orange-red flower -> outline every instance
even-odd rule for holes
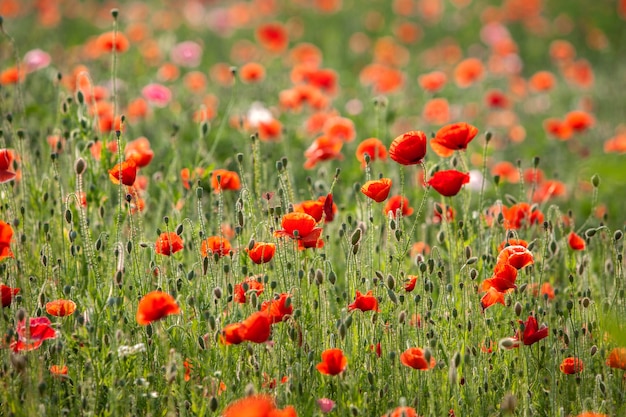
[[[261,25],[256,29],[256,38],[261,45],[270,52],[279,53],[286,49],[289,41],[287,31],[282,23],[274,22]]]
[[[415,275],[408,275],[406,281],[404,285],[404,290],[407,292],[412,292],[415,288],[418,277]]]
[[[366,165],[365,158],[365,154],[368,154],[370,161],[378,160],[385,160],[387,157],[387,153],[385,145],[377,138],[369,138],[362,141],[358,146],[356,152],[356,156],[357,160],[361,162],[361,166],[363,169]]]
[[[250,341],[256,343],[264,343],[269,339],[272,321],[268,313],[264,311],[257,311],[241,322],[243,329],[242,334],[243,340]]]
[[[8,182],[16,178],[16,174],[13,168],[13,162],[15,159],[13,151],[6,149],[0,149],[0,184]]]
[[[409,206],[409,202],[407,198],[401,195],[397,195],[388,199],[383,210],[384,215],[388,215],[390,212],[395,219],[396,213],[400,210],[403,217],[410,216],[414,212],[413,208]]]
[[[212,236],[202,241],[201,248],[201,253],[203,257],[206,257],[213,254],[218,254],[220,257],[229,255],[232,250],[232,247],[229,241],[222,237],[218,236]]]
[[[504,293],[499,291],[495,287],[490,287],[488,290],[480,300],[482,309],[484,310],[488,308],[496,303],[499,303],[505,306]]]
[[[56,376],[67,375],[68,373],[68,367],[65,365],[61,366],[57,365],[52,365],[49,369],[49,370],[51,374]]]
[[[554,76],[551,72],[547,71],[537,71],[529,80],[529,85],[532,90],[539,92],[544,92],[552,90],[556,84],[556,80]]]
[[[466,150],[470,141],[472,141],[478,132],[477,128],[464,122],[460,122],[443,126],[436,134],[435,138],[430,141],[430,146],[436,154],[442,157],[449,157],[457,150]]]
[[[46,317],[31,317],[26,325],[26,320],[20,321],[17,326],[16,332],[18,336],[17,340],[11,342],[10,347],[14,352],[27,351],[33,350],[39,348],[44,340],[53,339],[57,337],[56,331],[51,326],[50,320]]]
[[[180,309],[174,298],[169,294],[159,291],[152,291],[144,296],[139,302],[136,317],[137,323],[141,325],[147,325],[153,322],[161,319],[169,315],[180,314]]]
[[[428,92],[433,93],[437,92],[442,89],[445,85],[447,81],[447,77],[445,73],[441,71],[434,71],[429,73],[423,74],[418,77],[418,83],[422,89]]]
[[[279,237],[289,236],[293,239],[302,239],[311,234],[316,228],[317,223],[314,217],[308,214],[301,212],[292,212],[284,215],[281,221],[282,229],[274,231],[274,236]]]
[[[543,126],[545,131],[550,135],[559,140],[564,141],[568,140],[572,137],[573,131],[569,124],[556,118],[549,118],[544,121]]]
[[[244,304],[247,300],[246,294],[253,292],[258,296],[262,294],[264,290],[264,286],[262,282],[257,281],[256,277],[246,277],[243,282],[235,285],[234,290],[233,297],[233,301]]]
[[[223,417],[297,417],[297,414],[295,410],[292,406],[288,406],[281,410],[277,408],[273,399],[266,395],[254,395],[236,400],[228,405],[221,415]]]
[[[409,131],[395,138],[389,148],[389,155],[392,160],[402,165],[413,165],[421,163],[426,154],[426,147],[427,139],[425,133],[421,131]]]
[[[126,144],[124,151],[127,160],[131,159],[135,161],[137,167],[144,167],[148,165],[153,158],[154,154],[150,146],[150,141],[145,137],[140,137]]]
[[[416,410],[414,408],[406,406],[400,406],[382,416],[383,417],[419,417]]]
[[[428,360],[425,356],[425,352],[422,348],[413,347],[406,350],[400,355],[400,359],[401,363],[408,367],[418,370],[428,370],[434,367],[436,364],[435,358],[431,356]]]
[[[163,232],[158,238],[155,244],[155,252],[163,255],[168,256],[181,250],[185,247],[182,239],[179,235],[174,232]]]
[[[382,178],[380,179],[367,181],[361,188],[361,192],[368,197],[373,200],[379,203],[383,201],[388,197],[392,184],[392,180],[388,178]]]
[[[446,205],[444,206],[439,203],[435,203],[433,214],[432,222],[435,224],[439,224],[443,221],[445,222],[449,222],[453,221],[456,215],[456,211],[452,206]]]
[[[339,116],[332,116],[327,119],[324,124],[322,133],[326,136],[332,139],[340,140],[344,142],[350,142],[354,140],[356,136],[356,133],[354,123],[351,119]]]
[[[462,88],[467,88],[482,78],[484,74],[484,67],[481,61],[476,58],[467,58],[455,66],[454,74],[456,85]]]
[[[548,336],[548,332],[549,330],[547,326],[543,325],[539,328],[536,318],[533,316],[529,316],[526,322],[519,321],[520,324],[523,324],[523,331],[519,338],[523,343],[525,345],[531,345]]]
[[[48,302],[45,307],[47,313],[53,316],[62,317],[71,315],[76,310],[76,305],[73,301],[65,299],[58,299],[53,301]]]
[[[137,165],[134,159],[129,159],[125,161],[117,164],[113,168],[108,171],[110,180],[115,184],[120,184],[120,182],[124,185],[128,186],[132,186],[135,181],[137,173]]]
[[[574,357],[569,357],[564,359],[560,365],[560,369],[563,373],[568,375],[580,373],[584,370],[584,364],[582,360],[578,358]]]
[[[519,229],[525,226],[529,226],[533,224],[542,224],[544,220],[544,215],[540,210],[532,207],[527,203],[518,203],[507,209],[503,206],[504,223],[504,227],[508,229]]]
[[[13,288],[8,286],[4,284],[0,284],[0,298],[1,304],[3,308],[10,306],[14,297],[19,293],[20,289],[18,288]]]
[[[304,154],[307,159],[304,164],[305,169],[313,169],[319,162],[334,159],[342,160],[344,156],[340,153],[343,145],[343,141],[335,137],[331,137],[323,135],[325,136],[320,136],[306,149]]]
[[[522,246],[526,248],[528,247],[528,242],[522,239],[510,238],[499,244],[497,249],[500,253],[505,247],[510,246]]]
[[[481,291],[488,291],[492,288],[503,293],[508,290],[516,288],[515,282],[518,274],[517,269],[508,263],[497,263],[492,276],[481,283]]]
[[[291,302],[290,294],[286,293],[281,293],[278,298],[270,301],[266,301],[262,303],[261,307],[261,311],[266,312],[269,316],[272,323],[278,323],[283,321],[289,316],[293,315],[293,306]]]
[[[239,176],[236,172],[223,169],[217,169],[212,172],[211,181],[211,185],[215,193],[218,193],[224,190],[231,190],[236,191],[240,189],[241,185]]]
[[[10,257],[15,257],[10,247],[11,242],[13,235],[13,230],[10,224],[0,220],[0,260]]]
[[[263,65],[256,62],[250,62],[241,66],[239,70],[239,75],[241,79],[244,83],[257,83],[263,81],[265,77],[266,73],[265,68]]]
[[[372,310],[374,311],[378,311],[378,301],[376,297],[372,295],[372,289],[365,294],[360,293],[357,289],[356,293],[356,297],[353,303],[349,304],[348,309],[350,311],[358,309],[364,312]]]
[[[328,349],[323,352],[321,356],[322,361],[318,364],[316,366],[319,372],[323,374],[332,376],[340,374],[346,369],[348,362],[341,349],[336,348],[332,349]]]
[[[256,264],[260,264],[269,262],[273,257],[275,253],[276,249],[276,245],[273,243],[255,242],[252,248],[246,248],[246,251],[251,260]]]
[[[581,251],[585,249],[586,248],[586,244],[584,239],[580,236],[579,235],[572,231],[568,236],[568,244],[571,249],[577,251]]]
[[[469,174],[460,172],[455,170],[447,170],[445,171],[438,171],[429,179],[428,184],[436,190],[441,195],[449,197],[454,196],[458,193],[463,185],[469,183],[470,179]]]
[[[565,123],[575,132],[579,133],[584,131],[590,128],[595,124],[595,120],[593,116],[586,112],[579,110],[575,110],[577,111],[572,111],[566,114],[565,119]]]
[[[626,348],[621,347],[619,348],[615,348],[611,350],[608,357],[606,362],[607,366],[613,368],[626,370]]]
[[[126,52],[129,48],[130,44],[127,38],[123,33],[110,31],[111,32],[106,32],[98,36],[96,40],[95,45],[98,51],[102,53],[112,52],[114,50],[121,53]]]
[[[497,264],[507,264],[512,266],[518,270],[530,265],[534,263],[534,259],[532,254],[525,246],[519,245],[509,245],[502,249],[499,254],[497,258]]]

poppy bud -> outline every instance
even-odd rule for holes
[[[600,184],[600,177],[596,174],[594,174],[591,179],[592,184],[594,188],[598,188]]]
[[[516,302],[514,308],[515,314],[519,317],[521,315],[522,311],[522,306],[520,302],[518,302],[520,301]]]
[[[465,249],[465,258],[469,260],[472,256],[472,250],[470,246],[466,246]]]
[[[592,228],[585,230],[585,236],[589,238],[593,237],[596,234],[597,230],[593,228]]]
[[[594,345],[591,347],[590,354],[592,356],[594,356],[597,352],[598,349],[596,345]]]
[[[351,237],[351,242],[353,246],[357,245],[360,241],[361,240],[362,232],[360,228],[356,228],[353,233]]]
[[[623,235],[623,232],[621,230],[617,230],[614,234],[614,239],[616,242],[622,239]]]
[[[216,287],[213,291],[214,295],[217,299],[220,299],[222,296],[222,291],[220,287]]]
[[[388,288],[391,290],[393,290],[395,287],[395,279],[390,273],[387,277],[387,280],[386,280]]]
[[[77,175],[81,175],[85,172],[86,168],[86,161],[82,158],[78,158],[75,163],[74,168],[75,172]]]

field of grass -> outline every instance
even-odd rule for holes
[[[201,416],[248,417],[311,416],[625,416],[626,412],[626,300],[624,292],[624,249],[626,164],[626,1],[544,0],[314,0],[186,1],[0,0],[0,336],[0,416]]]

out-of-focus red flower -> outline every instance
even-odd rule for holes
[[[584,239],[580,236],[579,235],[572,231],[568,236],[568,244],[571,249],[577,251],[581,251],[585,249],[586,248],[586,244]]]
[[[535,317],[530,315],[525,322],[519,321],[520,324],[523,324],[523,330],[519,339],[525,345],[531,345],[548,336],[548,332],[549,330],[547,326],[543,325],[540,328]]]
[[[15,352],[35,350],[40,347],[43,341],[56,338],[57,336],[56,331],[51,326],[50,320],[46,317],[37,317],[28,319],[28,325],[26,320],[23,320],[18,323],[16,331],[18,338],[16,341],[11,342],[10,347]]]
[[[263,283],[258,281],[255,277],[246,277],[243,282],[235,285],[233,293],[233,301],[244,304],[247,300],[247,294],[254,292],[258,297],[264,292],[264,287]]]
[[[261,25],[257,28],[255,35],[258,42],[266,49],[271,52],[276,53],[283,52],[287,48],[289,40],[286,28],[280,22],[274,22]]]
[[[346,369],[348,362],[341,349],[336,348],[334,349],[328,349],[323,352],[321,356],[322,361],[316,365],[316,367],[320,373],[327,375],[333,376],[337,375],[341,373]]]
[[[278,323],[284,321],[285,319],[293,314],[293,306],[291,303],[291,298],[290,294],[286,293],[281,293],[278,298],[270,301],[266,301],[262,303],[261,307],[261,311],[266,312],[269,316],[272,323]]]
[[[369,138],[362,141],[358,146],[356,152],[356,157],[361,163],[361,167],[365,168],[366,164],[365,159],[365,154],[368,154],[370,161],[379,160],[386,160],[387,156],[387,151],[384,144],[380,140],[376,138]]]
[[[378,311],[378,301],[376,297],[372,295],[372,291],[371,290],[364,294],[360,293],[357,289],[356,293],[356,297],[353,303],[348,306],[348,310],[350,311],[358,309],[364,312],[373,310],[374,311]]]
[[[168,256],[181,250],[185,247],[182,239],[179,235],[174,232],[163,232],[158,238],[155,244],[155,252],[163,255]]]
[[[150,146],[150,141],[144,137],[140,137],[126,144],[124,151],[124,153],[127,160],[131,159],[135,161],[137,167],[144,167],[148,165],[151,161],[154,155],[154,153]]]
[[[20,292],[20,288],[13,288],[8,286],[4,284],[0,284],[0,298],[1,304],[3,308],[10,306],[14,297]]]
[[[115,184],[120,184],[120,182],[124,185],[128,186],[132,186],[135,181],[137,173],[137,165],[134,159],[129,159],[125,161],[117,164],[109,171],[109,179]]]
[[[579,373],[584,370],[584,364],[582,360],[578,358],[574,357],[569,357],[564,359],[560,365],[560,370],[565,374],[571,375]]]
[[[76,305],[73,301],[65,299],[56,299],[45,304],[46,312],[52,316],[63,317],[71,315],[76,309]]]
[[[396,213],[400,210],[402,216],[407,217],[411,215],[414,211],[412,207],[410,207],[408,199],[406,197],[399,195],[395,195],[388,199],[382,212],[387,216],[390,212],[395,219]]]
[[[306,158],[304,165],[305,169],[312,169],[320,162],[333,159],[342,160],[343,158],[341,151],[343,145],[343,141],[339,139],[323,135],[316,138],[314,142],[306,149],[304,154]]]
[[[144,296],[139,302],[136,317],[137,323],[141,325],[147,325],[153,322],[161,319],[169,315],[180,314],[180,309],[174,298],[169,294],[159,291],[152,291]]]
[[[212,172],[211,181],[211,185],[215,193],[219,193],[225,190],[231,190],[236,191],[241,188],[241,184],[239,176],[236,172],[223,169],[217,169]]]
[[[273,257],[275,253],[276,249],[276,245],[273,243],[255,242],[252,248],[246,248],[246,251],[251,260],[256,264],[260,264],[269,262]]]
[[[222,237],[218,236],[211,236],[206,239],[202,241],[201,248],[201,253],[204,258],[213,254],[218,254],[220,257],[229,255],[232,250],[232,247],[229,241]]]
[[[433,368],[436,364],[435,358],[431,356],[427,360],[425,352],[423,349],[415,347],[406,349],[400,356],[401,363],[408,367],[418,370],[428,370]]]

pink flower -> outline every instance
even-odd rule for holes
[[[51,63],[51,58],[49,54],[45,52],[40,49],[35,49],[26,53],[23,59],[27,72],[32,72],[41,69],[45,68]]]
[[[190,68],[197,67],[200,63],[202,55],[202,47],[198,43],[191,41],[186,41],[178,44],[173,47],[170,53],[170,57],[174,63],[181,66]]]
[[[335,406],[335,402],[332,400],[328,398],[321,398],[317,400],[318,407],[319,405],[320,411],[324,414],[326,414],[332,411]]]
[[[146,86],[142,89],[142,94],[145,99],[151,104],[158,107],[165,107],[171,101],[172,95],[170,89],[160,84],[153,83]]]

